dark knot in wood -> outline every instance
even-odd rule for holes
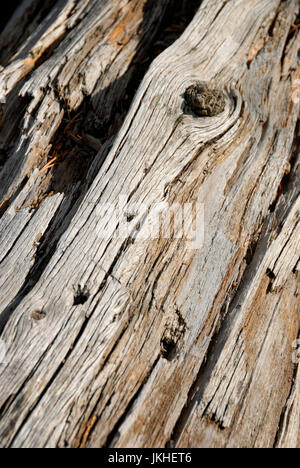
[[[37,321],[43,320],[46,316],[46,313],[42,310],[35,310],[30,313],[31,318]]]
[[[224,111],[225,107],[225,97],[222,91],[217,89],[213,89],[209,87],[206,83],[200,82],[196,82],[196,83],[188,87],[185,92],[184,95],[185,100],[190,109],[198,116],[206,117],[210,117],[215,116],[219,114]]]

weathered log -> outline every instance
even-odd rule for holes
[[[2,170],[1,174],[0,265],[1,274],[0,327],[7,354],[0,368],[0,444],[4,447],[166,447],[298,447],[300,442],[300,382],[297,353],[299,334],[299,123],[299,5],[297,0],[204,0],[192,21],[180,38],[153,60],[138,89],[124,123],[119,106],[135,77],[135,65],[143,60],[169,2],[68,0],[48,3],[48,10],[29,15],[29,25],[44,17],[39,30],[29,32],[25,43],[19,42],[17,16],[5,30],[16,49],[11,59],[3,49],[3,69],[0,75]],[[207,106],[211,106],[211,94],[218,98],[214,111],[202,116],[185,91],[199,81],[207,86]],[[37,1],[24,1],[20,8],[30,11]],[[156,237],[159,209],[162,229]],[[170,209],[176,215],[170,224]]]

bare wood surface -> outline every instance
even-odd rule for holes
[[[183,35],[154,60],[139,87],[122,127],[118,123],[116,104],[124,95],[132,76],[132,58],[140,59],[145,44],[150,43],[167,2],[68,1],[55,3],[38,33],[31,33],[20,51],[6,63],[0,75],[0,91],[2,124],[0,138],[6,154],[1,174],[0,266],[1,274],[0,324],[7,351],[6,362],[0,366],[0,445],[18,447],[154,447],[299,447],[299,370],[292,358],[299,331],[299,116],[299,28],[295,26],[300,4],[295,0],[205,0]],[[147,239],[147,220],[144,212],[133,213],[132,206],[141,202],[150,207],[159,202],[180,205],[197,201],[204,209],[204,223],[196,227],[204,234],[203,245],[195,250],[186,239]],[[197,117],[185,108],[183,94],[197,79],[224,90],[225,111],[214,117]],[[132,239],[120,237],[118,220],[106,215],[107,204],[118,206],[121,197],[126,203]],[[82,134],[73,133],[73,124],[84,114]],[[67,137],[75,138],[73,151],[61,140],[62,129]],[[82,144],[75,140],[84,138],[89,150],[84,160]],[[111,233],[108,239],[104,234],[108,225]],[[87,95],[91,104],[85,109]]]

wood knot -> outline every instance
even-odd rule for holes
[[[200,82],[196,82],[196,83],[188,87],[185,92],[184,95],[185,100],[190,109],[198,116],[206,117],[210,117],[215,116],[219,114],[224,111],[225,107],[225,97],[222,91],[218,89],[213,89],[209,87],[206,83]]]
[[[31,310],[30,316],[33,320],[38,321],[39,321],[43,320],[46,316],[46,315],[45,311],[41,310],[33,310],[32,312]]]

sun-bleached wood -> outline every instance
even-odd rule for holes
[[[178,40],[155,59],[139,87],[128,114],[115,139],[106,141],[93,159],[85,180],[76,182],[67,193],[56,192],[32,209],[32,204],[48,175],[40,170],[47,161],[52,139],[66,113],[56,89],[75,111],[87,94],[94,103],[101,125],[113,119],[113,105],[127,86],[112,85],[126,75],[125,82],[130,82],[129,63],[143,34],[148,40],[163,9],[150,2],[149,24],[143,17],[146,10],[129,2],[67,1],[62,3],[59,16],[46,18],[48,29],[31,43],[27,58],[22,51],[1,71],[2,115],[7,116],[0,135],[7,143],[16,131],[7,123],[26,95],[28,100],[18,140],[1,172],[0,268],[1,272],[0,326],[7,351],[6,361],[0,368],[0,444],[4,447],[168,447],[299,447],[299,370],[293,360],[295,339],[299,338],[299,149],[297,145],[299,104],[299,28],[293,27],[299,8],[297,0],[204,0],[190,25]],[[136,203],[151,207],[158,202],[172,204],[198,203],[204,208],[203,246],[193,250],[185,239],[146,239],[146,213],[131,211]],[[216,117],[200,118],[187,111],[183,97],[185,89],[199,79],[223,90],[226,101],[225,111]],[[117,206],[121,197],[125,200],[135,238],[130,241],[118,235],[118,220],[106,214],[107,205]],[[39,64],[44,49],[51,55]],[[108,225],[112,235],[108,239],[104,234]],[[75,300],[84,291],[84,302]],[[166,338],[172,349],[164,350]],[[75,196],[80,187],[82,196]]]

